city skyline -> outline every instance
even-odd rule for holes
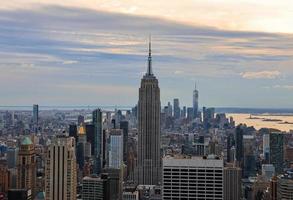
[[[192,106],[192,92],[195,79],[200,93],[199,106],[230,107],[246,107],[293,108],[293,103],[287,99],[293,99],[292,67],[293,41],[291,31],[257,30],[250,28],[241,29],[237,28],[217,27],[207,20],[205,24],[190,23],[183,20],[176,21],[172,18],[150,13],[143,13],[138,16],[116,10],[89,8],[85,6],[78,7],[76,1],[70,7],[66,2],[62,5],[55,2],[22,6],[14,1],[10,7],[7,2],[0,7],[0,28],[1,40],[0,87],[2,94],[0,105],[29,105],[36,103],[43,105],[124,105],[131,106],[137,104],[138,92],[136,87],[145,68],[145,58],[148,33],[153,35],[153,55],[156,67],[155,72],[160,80],[160,86],[162,90],[161,98],[162,106],[178,97],[181,105]],[[198,1],[194,6],[203,5]],[[265,6],[263,10],[272,11]],[[195,22],[199,19],[193,15]],[[273,6],[270,1],[268,7]],[[88,96],[92,98],[83,98]]]

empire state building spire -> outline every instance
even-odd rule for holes
[[[152,68],[152,63],[151,48],[151,35],[149,38],[149,50],[148,63],[147,74],[148,76],[152,76],[153,75]]]
[[[153,75],[151,61],[151,41],[149,44],[148,70],[141,80],[141,84],[139,89],[138,112],[138,149],[136,175],[137,176],[136,181],[138,185],[158,185],[161,180],[161,162],[160,139],[160,113],[161,109],[160,98],[160,90],[157,78]]]

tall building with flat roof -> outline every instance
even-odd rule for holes
[[[85,200],[104,200],[106,196],[106,181],[105,179],[101,179],[101,177],[93,177],[95,176],[90,177],[86,176],[88,177],[84,177],[82,181],[82,199]]]
[[[284,166],[284,137],[283,133],[277,132],[272,132],[274,133],[270,133],[270,144],[269,163],[274,165],[276,174],[279,174],[283,172]]]
[[[52,139],[51,144],[47,147],[46,151],[45,160],[45,186],[46,200],[69,199],[76,199],[77,190],[77,169],[76,165],[75,140],[73,137],[64,136],[62,135],[58,135]]]
[[[138,173],[137,175],[138,179],[137,180],[138,184],[147,185],[157,185],[160,183],[161,171],[160,143],[160,115],[161,111],[160,94],[160,90],[158,80],[154,75],[152,69],[151,44],[149,42],[149,47],[148,68],[147,72],[141,80],[141,85],[139,89],[138,114],[138,156],[137,169]]]
[[[92,119],[94,127],[94,144],[91,144],[95,147],[93,147],[94,151],[94,172],[99,175],[103,166],[104,159],[103,158],[103,136],[102,117],[102,111],[101,109],[97,109],[93,111],[92,115]]]
[[[38,104],[34,104],[33,107],[33,122],[36,124],[38,124],[38,119],[39,121],[38,117],[39,119],[39,108]]]
[[[127,121],[121,121],[120,124],[120,129],[124,130],[123,131],[123,160],[126,165],[127,163],[128,147],[128,138],[129,126],[129,122]]]
[[[173,104],[174,116],[175,119],[179,119],[180,117],[180,111],[179,100],[180,99],[176,98],[173,100]]]
[[[123,162],[123,130],[119,129],[112,129],[110,133],[110,137],[109,152],[109,168],[113,168],[118,169],[120,168]]]
[[[235,135],[235,145],[236,151],[235,158],[237,162],[237,164],[241,167],[243,166],[244,154],[243,139],[244,131],[244,127],[242,125],[238,125],[236,128]]]
[[[223,200],[223,160],[212,157],[205,158],[201,157],[183,158],[174,158],[164,157],[163,160],[162,189],[163,200],[172,199],[184,199],[188,200],[190,199]]]
[[[34,130],[37,134],[38,129],[39,119],[39,108],[38,104],[34,104],[33,107],[33,118],[32,116]]]
[[[241,180],[242,176],[241,168],[237,167],[225,167],[224,170],[224,200],[240,200],[242,196],[242,184]]]

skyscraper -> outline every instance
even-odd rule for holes
[[[101,109],[98,109],[94,110],[92,115],[94,128],[94,144],[91,145],[94,145],[94,156],[95,162],[94,171],[96,174],[100,174],[102,168],[103,162],[103,137],[102,118],[102,113]]]
[[[34,104],[33,107],[33,122],[37,124],[38,122],[38,118],[39,108],[38,104]]]
[[[196,83],[195,82],[195,87],[193,91],[193,118],[196,118],[198,114],[198,103],[199,93],[196,87]]]
[[[256,176],[257,169],[256,162],[255,150],[256,144],[256,140],[254,136],[250,135],[243,135],[243,173],[244,177],[252,177]]]
[[[29,137],[25,137],[21,143],[18,155],[17,168],[17,187],[18,189],[22,189],[31,190],[32,195],[34,198],[36,186],[36,157],[35,152],[34,145]]]
[[[270,145],[270,139],[269,134],[264,134],[263,137],[263,155],[266,162],[270,161],[269,160],[269,156],[270,148],[269,143]]]
[[[167,157],[163,159],[163,167],[162,194],[163,200],[176,199],[181,199],[192,200],[190,199],[223,200],[223,160],[211,157],[204,158],[200,157],[182,158],[177,158]]]
[[[245,128],[241,125],[238,125],[236,129],[235,136],[236,155],[235,156],[238,166],[242,167],[244,154],[243,141],[243,136],[244,132],[243,128]]]
[[[128,129],[129,124],[128,121],[121,121],[120,124],[120,129],[124,130],[123,131],[123,160],[125,164],[127,164],[127,160],[128,150],[127,145],[128,147],[128,134],[129,128]]]
[[[77,125],[75,124],[70,124],[69,127],[69,135],[70,137],[74,137],[77,142],[78,139],[78,134]]]
[[[242,188],[242,184],[241,180],[242,176],[241,168],[237,167],[225,167],[224,170],[224,199],[227,200],[232,200],[241,199],[242,195],[241,192]]]
[[[274,165],[276,174],[279,174],[283,172],[284,165],[283,167],[284,161],[284,147],[283,149],[284,143],[284,137],[283,133],[275,132],[274,132],[270,134],[270,142],[269,146],[270,146],[269,158],[270,164],[272,164]]]
[[[37,132],[38,130],[39,115],[39,108],[38,104],[34,104],[33,107],[33,123],[34,131]]]
[[[110,133],[110,137],[109,154],[109,168],[114,168],[118,169],[120,168],[123,161],[123,131],[120,129],[112,129]]]
[[[139,89],[138,114],[138,176],[138,184],[147,185],[155,185],[159,184],[161,175],[161,168],[160,145],[160,89],[158,83],[158,79],[154,75],[152,71],[151,43],[149,42],[149,46],[148,67],[147,72],[141,80],[141,85]]]
[[[87,143],[88,141],[91,145],[91,154],[94,155],[95,151],[95,145],[94,147],[95,142],[94,125],[92,124],[86,124],[86,133]]]
[[[175,119],[179,119],[180,117],[180,112],[179,99],[177,98],[176,97],[173,101],[174,113],[174,117]]]
[[[101,200],[106,199],[107,187],[106,188],[107,182],[107,180],[97,176],[95,176],[89,177],[87,176],[83,178],[82,183],[82,199],[85,200]]]
[[[76,164],[75,143],[75,139],[72,137],[68,137],[63,135],[59,135],[54,138],[51,143],[47,148],[45,158],[45,186],[46,200],[68,199],[76,199],[77,177]]]
[[[76,151],[77,155],[77,162],[80,169],[83,169],[85,161],[86,153],[86,135],[85,128],[83,124],[82,123],[79,127],[78,134],[78,139]]]

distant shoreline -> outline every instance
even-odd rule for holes
[[[215,112],[218,113],[232,113],[249,114],[257,116],[293,116],[293,108],[246,108],[224,107],[215,107]],[[62,110],[66,111],[75,110],[92,110],[98,108],[109,110],[121,109],[124,110],[130,110],[135,106],[111,105],[81,105],[55,106],[39,105],[39,110],[58,110],[62,111]],[[32,105],[30,106],[25,105],[23,106],[1,106],[0,104],[0,111],[31,111],[32,109]]]

